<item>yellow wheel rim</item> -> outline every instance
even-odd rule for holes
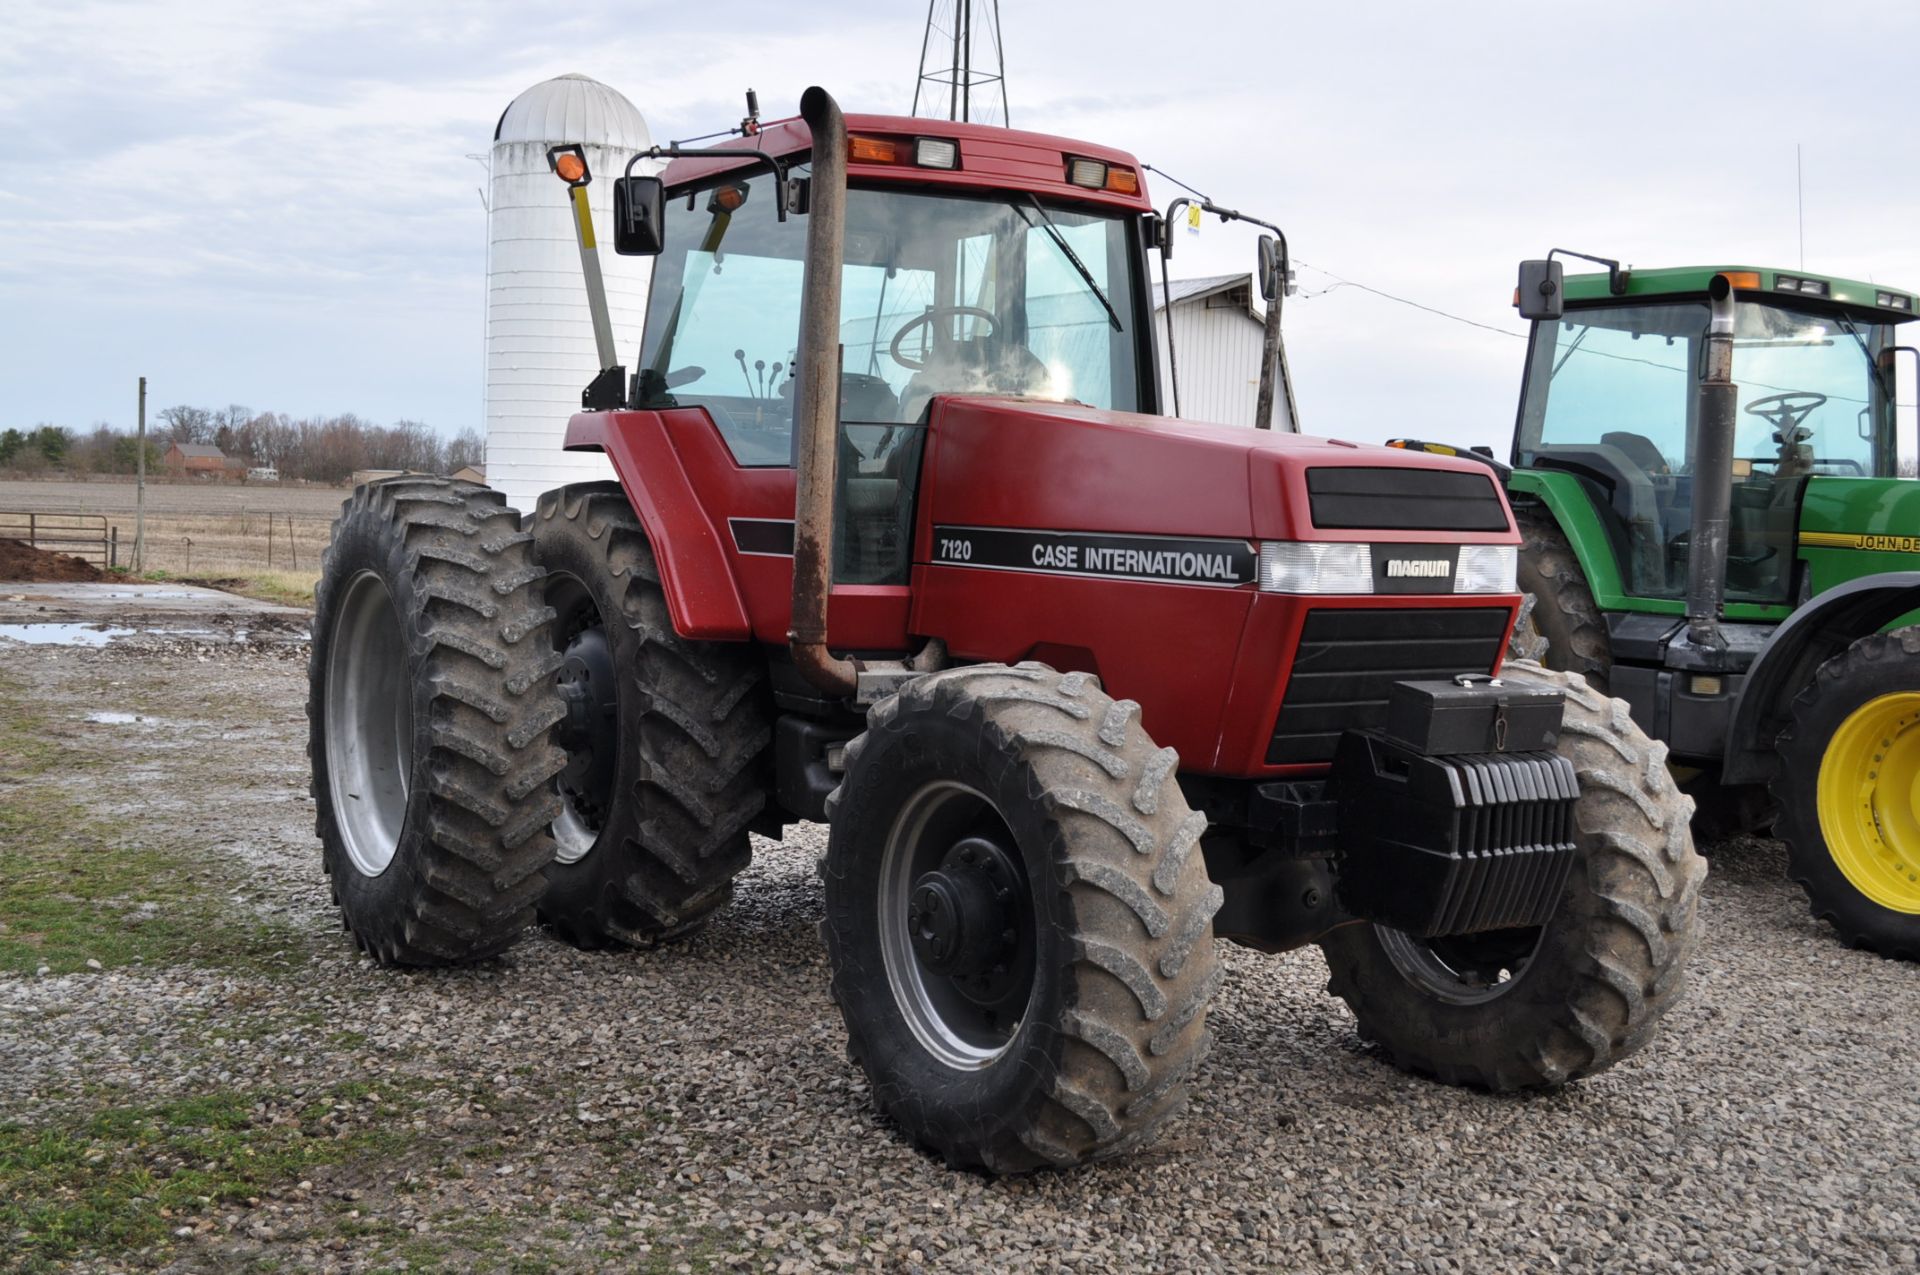
[[[1819,769],[1817,792],[1819,821],[1829,854],[1850,883],[1863,895],[1880,906],[1905,914],[1920,914],[1920,760],[1920,692],[1902,692],[1873,698],[1849,715],[1830,739]]]

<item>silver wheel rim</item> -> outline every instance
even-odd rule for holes
[[[351,864],[363,875],[376,878],[391,866],[407,813],[412,742],[412,720],[406,668],[406,646],[398,614],[386,583],[374,571],[362,571],[347,582],[331,633],[326,678],[326,759],[333,814]]]
[[[563,865],[577,863],[591,852],[598,838],[598,832],[589,826],[579,812],[570,796],[561,791],[562,812],[550,827],[556,843],[555,862]]]
[[[557,727],[556,739],[569,754],[569,768],[555,779],[555,790],[561,802],[561,812],[549,827],[556,844],[555,863],[570,866],[583,860],[594,850],[603,831],[604,805],[611,800],[610,792],[596,791],[590,796],[570,791],[568,782],[578,741],[569,739],[573,708],[569,702],[569,716]],[[546,600],[559,616],[552,628],[556,648],[568,661],[556,675],[555,684],[566,701],[569,685],[579,675],[570,658],[570,643],[586,628],[604,628],[604,621],[587,586],[573,575],[556,570],[549,574]],[[618,775],[616,760],[613,778]],[[621,746],[616,736],[615,750]]]
[[[1426,994],[1445,1003],[1460,1005],[1481,1005],[1500,998],[1514,987],[1540,948],[1544,928],[1530,929],[1531,943],[1518,931],[1500,931],[1495,934],[1506,937],[1503,949],[1468,959],[1448,948],[1471,946],[1474,938],[1484,938],[1489,945],[1496,940],[1491,936],[1469,936],[1453,939],[1424,940],[1390,927],[1375,925],[1375,932],[1391,962],[1406,980]]]
[[[957,1070],[979,1070],[990,1066],[1012,1048],[1031,1009],[1032,990],[1020,1017],[1002,1033],[982,1031],[964,1022],[965,1015],[956,1013],[957,997],[941,980],[927,978],[916,955],[907,923],[908,903],[917,878],[930,861],[938,862],[940,852],[937,840],[930,846],[936,820],[962,806],[998,813],[985,796],[969,786],[952,781],[936,781],[923,786],[903,807],[891,828],[883,855],[877,896],[880,945],[890,991],[908,1027],[924,1049],[943,1064]]]

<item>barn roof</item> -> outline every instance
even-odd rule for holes
[[[1246,314],[1256,323],[1265,323],[1264,313],[1255,305],[1251,273],[1242,273],[1169,281],[1168,288],[1173,304],[1178,305],[1200,301],[1242,290],[1240,298]],[[1153,291],[1155,313],[1166,309],[1161,290],[1156,287]]]
[[[218,446],[203,444],[175,443],[174,445],[185,458],[226,459],[223,452]]]

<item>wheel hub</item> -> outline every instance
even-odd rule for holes
[[[555,681],[565,712],[556,729],[556,741],[567,755],[567,762],[557,781],[565,809],[554,830],[559,843],[558,857],[564,863],[576,862],[591,849],[606,818],[617,776],[618,754],[617,678],[607,633],[591,603],[582,599],[561,631],[565,634],[562,666]]]
[[[978,791],[950,781],[936,779],[907,800],[888,835],[878,889],[880,941],[889,986],[907,1027],[934,1058],[961,1071],[987,1066],[1009,1049],[1029,1008],[1036,986],[1038,915],[1022,855],[1004,819]]]
[[[1019,917],[1012,889],[1019,879],[1017,868],[1006,850],[985,837],[969,837],[955,844],[937,869],[923,874],[914,883],[907,907],[907,928],[915,956],[928,971],[954,979],[957,987],[976,1003],[989,1003],[1005,993],[1010,957],[1018,936]]]
[[[1817,778],[1818,817],[1828,852],[1849,882],[1874,904],[1907,915],[1920,914],[1920,819],[1915,802],[1920,796],[1920,692],[1901,692],[1874,697],[1850,714],[1830,738]]]

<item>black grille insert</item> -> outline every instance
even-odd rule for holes
[[[1330,763],[1343,730],[1384,727],[1392,684],[1405,680],[1448,679],[1459,673],[1488,673],[1497,659],[1511,613],[1505,607],[1469,608],[1314,609],[1308,615],[1266,758],[1268,764]]]
[[[1484,532],[1506,531],[1509,527],[1505,506],[1489,474],[1413,468],[1313,467],[1306,474],[1312,522],[1318,528]]]

